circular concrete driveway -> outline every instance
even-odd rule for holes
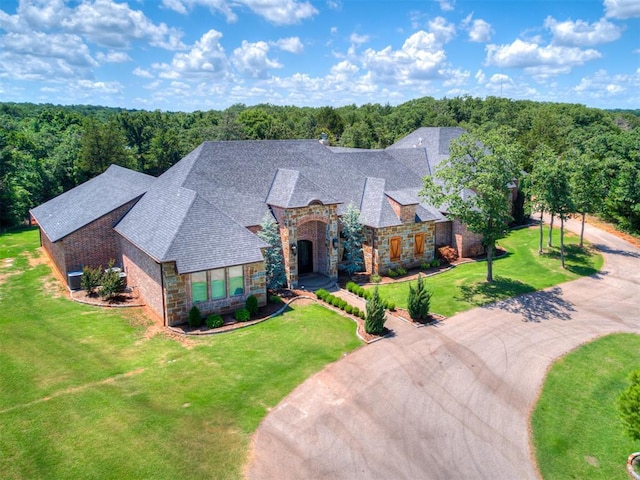
[[[246,473],[249,479],[437,479],[469,478],[522,480],[539,478],[529,442],[529,417],[548,368],[555,359],[583,343],[611,332],[638,332],[640,325],[640,250],[609,234],[588,226],[586,236],[604,253],[606,261],[601,274],[455,316],[435,327],[415,328],[396,320],[388,325],[396,332],[395,336],[362,348],[310,378],[279,404],[264,420],[255,434]]]

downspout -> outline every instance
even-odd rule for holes
[[[162,263],[159,263],[160,268],[161,280],[162,303],[162,305],[164,326],[167,327],[168,325],[167,316],[166,305],[165,296],[164,275],[162,265]]]

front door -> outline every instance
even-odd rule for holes
[[[300,275],[313,272],[313,259],[312,242],[308,240],[300,240],[297,242],[298,258],[298,271]]]

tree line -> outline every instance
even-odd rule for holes
[[[173,112],[134,110],[93,106],[59,106],[48,104],[0,103],[0,230],[25,222],[29,209],[101,173],[113,163],[157,177],[205,140],[312,139],[326,133],[331,145],[362,148],[384,148],[418,128],[428,126],[459,126],[478,136],[499,132],[505,141],[514,145],[522,152],[519,168],[535,179],[551,166],[562,169],[569,164],[574,176],[592,179],[583,188],[583,201],[590,204],[577,210],[597,214],[631,232],[640,233],[640,110],[602,110],[575,104],[538,102],[491,97],[484,99],[465,96],[440,99],[424,97],[396,106],[372,104],[314,108],[263,104],[252,106],[239,104],[220,111]]]

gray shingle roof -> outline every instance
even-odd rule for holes
[[[293,208],[307,206],[310,202],[319,201],[325,204],[332,204],[341,203],[333,197],[325,192],[313,182],[308,179],[298,171],[286,169],[278,169],[275,175],[266,200],[266,204],[286,208]]]
[[[52,242],[55,242],[142,195],[152,186],[156,178],[117,166],[112,164],[105,172],[31,210],[33,216]]]

